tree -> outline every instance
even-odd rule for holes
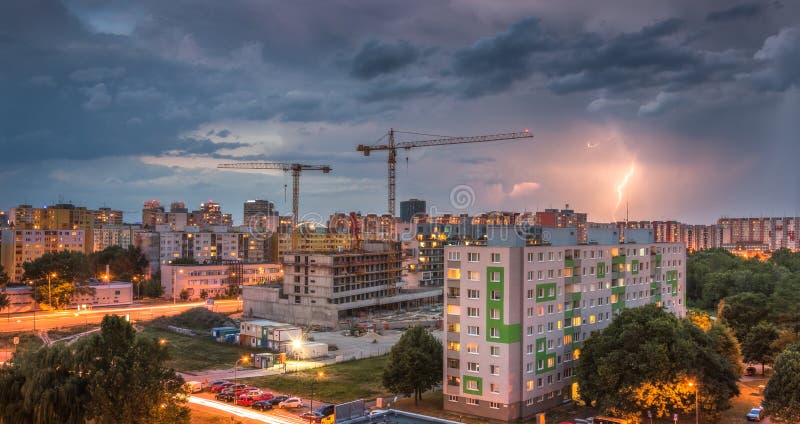
[[[101,423],[157,423],[188,422],[189,413],[178,395],[184,393],[183,379],[172,370],[163,366],[169,357],[166,346],[159,344],[157,340],[137,335],[131,324],[119,316],[107,316],[102,320],[100,333],[92,336],[81,349],[79,357],[82,363],[87,365],[84,371],[92,376],[88,385],[91,401],[87,417]]]
[[[179,294],[180,299],[183,301],[187,301],[189,298],[189,293],[187,289],[183,289]]]
[[[718,316],[721,321],[732,329],[740,341],[744,341],[752,326],[765,318],[770,312],[768,299],[764,294],[745,292],[726,297],[719,303],[718,310]]]
[[[393,392],[408,395],[414,394],[415,404],[421,399],[423,392],[432,388],[441,382],[442,376],[442,344],[425,329],[421,327],[412,327],[405,332],[389,353],[389,359],[383,373],[382,381],[384,386]]]
[[[5,288],[4,287],[1,293],[0,291],[0,311],[10,306],[10,299],[7,293]]]
[[[10,281],[9,277],[2,266],[1,264],[0,266],[0,286],[6,286],[9,282]]]
[[[189,411],[185,404],[183,381],[172,369],[165,368],[164,364],[168,357],[167,347],[161,345],[154,339],[136,334],[131,325],[120,316],[106,316],[102,322],[100,332],[71,345],[60,344],[43,347],[34,351],[24,351],[14,357],[11,368],[0,369],[0,422],[83,423],[189,423]]]
[[[708,331],[711,327],[711,322],[710,315],[706,312],[702,310],[696,309],[688,309],[686,317],[688,319],[695,325],[704,331]]]
[[[773,370],[774,371],[767,384],[764,393],[764,400],[763,404],[767,413],[775,423],[787,424],[800,422],[800,344],[791,345],[777,357]]]
[[[33,261],[23,263],[24,274],[23,275],[23,280],[33,280],[46,281],[47,275],[55,273],[60,279],[71,282],[82,282],[90,275],[88,258],[84,254],[79,252],[62,251],[55,253],[47,253]]]
[[[731,329],[727,326],[720,323],[716,323],[709,328],[707,332],[712,344],[713,349],[722,356],[727,359],[727,362],[733,366],[737,380],[742,374],[742,356],[740,343]]]
[[[206,300],[208,296],[208,292],[204,289],[202,291],[201,289],[200,295],[199,295],[201,299]]]
[[[777,328],[772,324],[762,321],[750,330],[742,345],[742,351],[745,362],[754,362],[762,364],[762,375],[764,371],[765,364],[772,363],[776,352],[772,345],[778,339],[779,335]]]
[[[164,292],[164,288],[162,287],[160,279],[153,278],[144,282],[142,286],[142,294],[147,297],[152,298],[159,298],[163,296]]]
[[[147,260],[139,248],[130,245],[127,249],[118,246],[110,246],[102,251],[94,253],[91,257],[91,262],[92,274],[96,275],[105,273],[105,266],[108,265],[112,276],[120,280],[127,281],[131,280],[142,275],[148,264]]]
[[[581,398],[589,404],[593,404],[608,413],[636,421],[643,410],[651,410],[658,416],[668,415],[673,411],[688,412],[694,410],[694,389],[687,384],[692,379],[702,387],[699,400],[702,414],[711,420],[717,418],[722,410],[729,408],[729,399],[738,394],[736,367],[727,356],[718,352],[724,350],[716,329],[710,336],[687,320],[682,320],[654,305],[648,305],[638,308],[626,309],[606,328],[592,335],[584,344],[576,370]]]

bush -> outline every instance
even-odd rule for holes
[[[171,317],[160,317],[153,320],[153,324],[157,327],[164,328],[168,326],[172,326],[197,330],[210,330],[211,328],[225,326],[239,326],[231,319],[226,315],[219,313],[213,312],[203,307],[193,308]]]

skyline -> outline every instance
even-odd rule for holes
[[[108,206],[131,213],[152,198],[164,203],[182,199],[190,209],[211,198],[240,220],[243,201],[256,198],[271,200],[284,215],[291,210],[291,200],[283,202],[284,183],[291,193],[291,177],[276,174],[216,170],[217,163],[264,160],[331,164],[332,174],[302,176],[300,211],[326,214],[336,211],[386,212],[385,153],[364,158],[354,147],[374,142],[390,128],[446,135],[477,135],[530,129],[535,139],[480,145],[436,147],[397,152],[397,199],[423,198],[442,212],[462,212],[449,206],[450,191],[462,184],[474,188],[475,204],[466,214],[492,210],[532,211],[567,205],[600,223],[620,217],[619,205],[630,204],[630,220],[674,220],[697,224],[714,222],[721,216],[800,216],[799,124],[800,104],[800,5],[787,2],[751,2],[699,5],[685,0],[668,4],[618,1],[590,7],[574,1],[551,4],[502,4],[430,2],[361,5],[343,1],[315,5],[251,2],[104,3],[77,0],[62,2],[5,2],[0,8],[0,53],[13,59],[0,70],[1,109],[0,209],[27,203],[39,206],[62,200],[89,207]],[[634,169],[627,186],[618,190],[628,172]]]

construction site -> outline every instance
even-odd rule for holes
[[[422,285],[413,279],[404,282],[403,273],[406,261],[396,228],[395,170],[397,151],[423,147],[487,142],[528,138],[532,137],[529,131],[482,136],[460,137],[446,137],[417,141],[397,141],[395,136],[399,133],[416,136],[425,134],[390,130],[373,145],[359,145],[356,150],[368,156],[375,151],[388,151],[388,214],[360,216],[354,213],[333,215],[327,227],[320,223],[299,222],[300,175],[304,171],[321,171],[326,174],[332,171],[331,166],[268,162],[220,164],[219,168],[235,169],[276,170],[292,173],[292,224],[290,232],[279,238],[278,259],[284,271],[283,282],[246,286],[242,288],[243,312],[244,316],[261,318],[321,329],[357,329],[414,325],[416,321],[408,318],[408,311],[423,309],[436,314],[443,300],[443,285]],[[427,323],[431,322],[431,314],[418,317]]]

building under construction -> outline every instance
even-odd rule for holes
[[[289,252],[282,254],[284,281],[282,285],[251,286],[243,288],[243,308],[246,315],[302,325],[332,328],[348,327],[352,322],[371,317],[381,312],[411,308],[442,302],[442,288],[407,289],[401,281],[402,261],[397,247],[385,242],[365,242],[361,247],[341,251]]]

